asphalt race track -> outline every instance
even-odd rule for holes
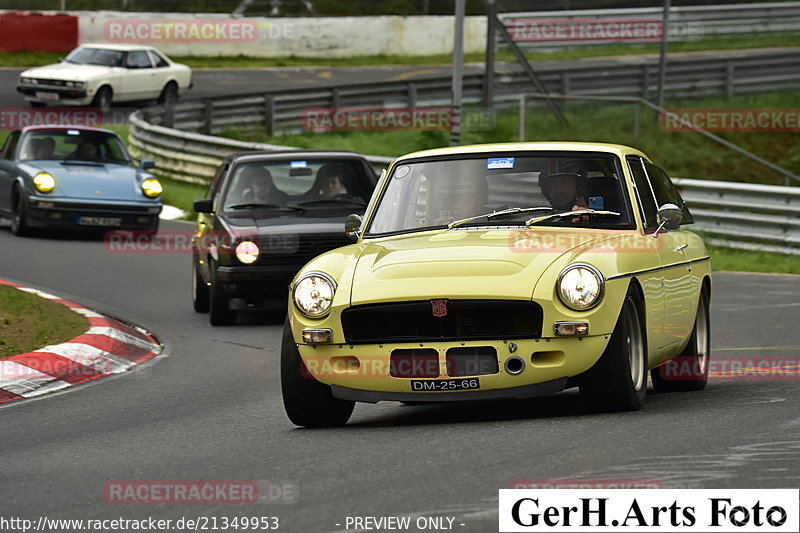
[[[206,316],[193,313],[190,301],[190,256],[179,254],[111,254],[100,240],[75,237],[17,238],[10,234],[8,221],[0,223],[0,275],[41,288],[149,328],[166,344],[166,354],[133,372],[32,401],[14,402],[0,410],[0,483],[4,515],[36,520],[40,517],[72,519],[278,516],[281,531],[316,533],[344,530],[346,516],[440,516],[453,518],[456,531],[488,532],[497,530],[497,491],[516,480],[593,479],[654,482],[666,488],[791,488],[800,485],[800,378],[714,379],[703,392],[650,395],[643,411],[590,416],[583,410],[575,391],[527,401],[499,401],[477,404],[406,406],[397,403],[359,404],[348,426],[332,430],[298,430],[287,420],[282,407],[278,377],[280,318],[258,315],[235,327],[211,328]],[[800,304],[800,277],[717,273],[714,279],[712,313],[714,358],[798,358],[800,343],[797,315]],[[124,480],[252,480],[272,488],[275,500],[247,505],[197,504],[111,504],[104,498],[105,483]],[[190,224],[163,222],[162,230],[190,230]]]

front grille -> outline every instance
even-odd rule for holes
[[[541,336],[542,312],[541,307],[533,302],[501,300],[452,300],[447,302],[446,315],[439,317],[433,315],[433,305],[431,301],[418,301],[354,306],[342,311],[342,321],[345,337],[349,343],[376,343],[426,341],[534,338]]]
[[[400,378],[436,378],[440,374],[439,369],[438,352],[434,349],[395,349],[390,356],[390,376]]]
[[[480,346],[476,347],[464,347],[450,348],[446,354],[446,361],[447,375],[451,377],[476,376],[483,375],[495,374],[499,372],[499,367],[496,348],[489,346]]]
[[[327,251],[353,243],[342,231],[342,235],[298,235],[294,234],[282,235],[263,235],[259,237],[259,244],[262,258],[274,265],[294,265],[301,266],[313,258]]]

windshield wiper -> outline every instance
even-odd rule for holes
[[[306,205],[310,205],[332,203],[343,203],[362,206],[365,206],[366,204],[363,200],[355,199],[337,198],[339,199],[322,199],[312,200],[300,202],[296,205],[302,206]]]
[[[265,203],[243,203],[233,205],[225,206],[225,210],[251,209],[256,208],[277,209],[281,209],[302,212],[306,210],[301,207],[286,205],[281,205]]]
[[[580,209],[580,210],[560,212],[533,218],[530,219],[525,222],[526,227],[546,220],[576,216],[593,214],[598,215],[606,215],[621,216],[621,214],[617,212],[601,210],[587,209]]]
[[[512,214],[542,210],[551,210],[551,207],[540,206],[538,207],[531,207],[525,208],[515,207],[474,216],[454,221],[448,224],[448,229],[454,228],[477,219],[484,218],[490,219],[501,216]]]

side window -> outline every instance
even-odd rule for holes
[[[220,192],[221,186],[223,182],[223,178],[227,172],[231,164],[222,164],[217,170],[209,186],[206,196],[208,198],[213,198]]]
[[[641,158],[633,156],[628,156],[627,161],[633,177],[642,216],[643,216],[645,228],[653,228],[657,227],[657,207],[653,192],[642,162]]]
[[[681,208],[683,212],[683,217],[682,224],[686,224],[693,223],[693,219],[680,195],[668,176],[662,169],[645,160],[645,169],[653,188],[658,206],[661,206],[667,203],[671,203]]]
[[[145,68],[151,68],[152,66],[147,52],[143,51],[133,51],[128,53],[127,57],[126,66],[129,68],[134,68],[138,69]]]
[[[150,57],[155,68],[161,68],[168,67],[169,63],[161,56],[159,54],[152,51],[148,51]]]
[[[13,132],[7,139],[0,153],[0,158],[5,159],[13,159],[14,153],[20,137],[20,132]]]

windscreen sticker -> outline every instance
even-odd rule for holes
[[[395,174],[395,178],[399,179],[404,177],[408,174],[410,170],[410,166],[401,166],[396,170]]]
[[[69,135],[80,135],[80,131],[78,130],[70,129],[65,132]]]
[[[303,168],[307,167],[307,162],[305,161],[291,161],[290,166],[290,168]]]
[[[487,170],[500,169],[513,169],[515,157],[508,157],[506,158],[488,158]]]

